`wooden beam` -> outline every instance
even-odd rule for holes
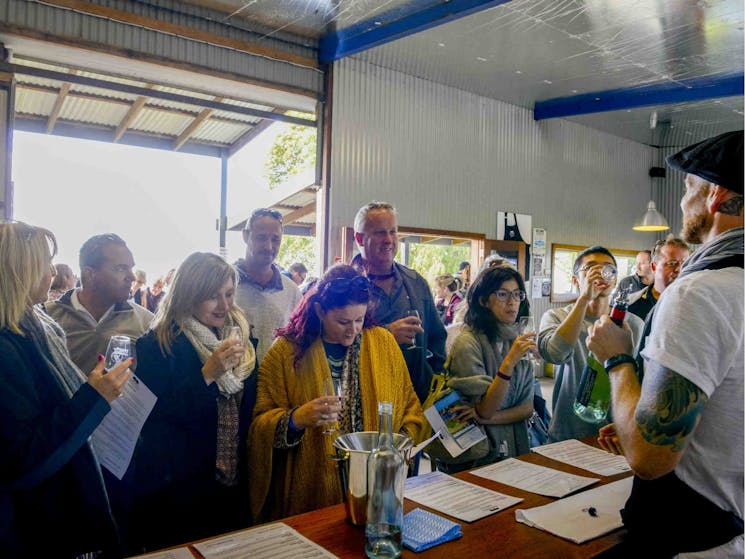
[[[420,242],[423,244],[431,243],[440,239],[441,237],[422,236]]]
[[[77,12],[108,19],[165,33],[232,49],[250,54],[269,58],[316,69],[320,67],[318,61],[312,58],[292,54],[240,40],[222,36],[185,26],[174,24],[97,4],[83,0],[44,0],[45,4],[73,10]]]
[[[299,219],[312,213],[316,211],[316,202],[314,201],[287,214],[283,216],[283,224],[288,225]]]
[[[65,100],[71,88],[72,84],[68,82],[62,84],[55,100],[55,103],[48,118],[47,127],[47,133],[51,133],[53,130],[62,108]],[[77,74],[77,70],[73,69],[70,72],[71,75]]]
[[[145,96],[138,96],[132,104],[126,115],[120,122],[114,135],[113,142],[118,142],[144,107],[149,98]],[[146,88],[152,88],[153,84],[147,84]]]
[[[104,102],[115,105],[125,105],[131,107],[132,105],[129,100],[112,98],[97,94],[72,90],[66,96],[70,98],[77,98],[92,101]],[[190,111],[185,109],[174,107],[169,107],[157,104],[150,104],[146,103],[144,108],[149,110],[181,115],[192,118],[198,116],[198,111],[194,110]],[[16,84],[16,89],[20,88],[52,95],[58,95],[60,88],[20,82]],[[251,123],[239,119],[213,115],[210,120],[237,125],[243,125],[250,126]]]
[[[174,151],[178,151],[182,145],[192,136],[203,122],[210,118],[210,117],[215,110],[206,108],[202,110],[184,130],[179,134],[174,143]],[[223,101],[223,97],[215,97],[214,101],[219,102]]]

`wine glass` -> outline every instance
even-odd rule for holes
[[[232,326],[227,337],[227,339],[236,339],[242,342],[242,334],[241,330],[239,326]]]
[[[105,369],[108,371],[132,355],[131,342],[130,338],[128,336],[116,335],[110,338],[107,348],[105,358]]]
[[[418,310],[414,309],[410,309],[406,311],[406,317],[416,317],[421,325],[421,319]],[[416,334],[410,346],[407,347],[407,349],[412,350],[418,348],[416,341]]]
[[[532,332],[537,334],[536,329],[534,318],[533,316],[524,316],[519,318],[519,332],[521,335],[523,334]],[[538,365],[538,360],[533,350],[529,350],[525,355],[524,358],[528,360],[532,366]]]
[[[341,379],[330,376],[324,379],[323,386],[323,396],[342,398],[344,387]],[[324,427],[323,434],[327,435],[332,434],[338,430],[336,421],[329,421]]]

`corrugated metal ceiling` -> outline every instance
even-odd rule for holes
[[[62,133],[105,140],[108,131],[110,141],[169,148],[210,155],[220,155],[223,150],[228,150],[262,122],[262,118],[225,110],[210,109],[200,105],[200,101],[218,101],[226,105],[268,112],[285,112],[277,107],[257,104],[238,99],[227,99],[196,91],[192,91],[41,62],[16,56],[13,61],[19,69],[16,75],[16,127],[21,129]],[[68,75],[103,80],[112,84],[110,89],[32,75],[33,69],[50,70]],[[194,104],[153,97],[146,97],[116,89],[116,84],[145,88],[153,92],[169,93],[194,99]],[[153,138],[160,139],[160,144],[153,144]]]
[[[223,11],[227,21],[254,22],[278,31],[294,31],[320,40],[332,36],[365,41],[365,35],[384,36],[387,27],[418,25],[426,30],[386,43],[356,55],[368,62],[488,97],[532,109],[538,101],[617,89],[633,93],[638,86],[674,84],[693,78],[716,81],[722,76],[743,73],[743,0],[613,0],[525,0],[469,2],[462,0],[418,0],[382,2],[367,0],[191,0],[192,3]],[[649,106],[568,117],[576,122],[650,145],[677,145],[721,131],[742,128],[743,99],[742,95],[672,104],[659,103]],[[427,13],[440,9],[443,20],[468,5],[475,13],[438,26],[439,21],[426,22]],[[650,115],[657,113],[657,129],[650,129]],[[496,6],[477,12],[478,6]]]

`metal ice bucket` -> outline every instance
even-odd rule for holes
[[[367,459],[370,453],[377,443],[378,435],[377,431],[351,433],[339,436],[333,443],[336,453],[344,496],[347,519],[352,525],[364,526],[366,522],[367,494]],[[406,465],[414,442],[407,436],[400,434],[393,434],[394,443],[404,458]]]

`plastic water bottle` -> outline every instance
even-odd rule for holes
[[[377,445],[370,453],[367,463],[367,478],[368,498],[366,528],[365,535],[366,539],[365,552],[368,558],[400,558],[402,547],[403,506],[405,480],[404,459],[393,443],[392,424],[392,402],[379,402],[378,407],[379,418],[378,439]]]
[[[611,403],[610,379],[604,367],[590,351],[581,377],[575,401],[573,406],[575,414],[581,419],[589,423],[599,423],[605,420]],[[611,320],[621,328],[623,324],[628,306],[628,295],[626,290],[619,290],[613,302],[610,313]]]

